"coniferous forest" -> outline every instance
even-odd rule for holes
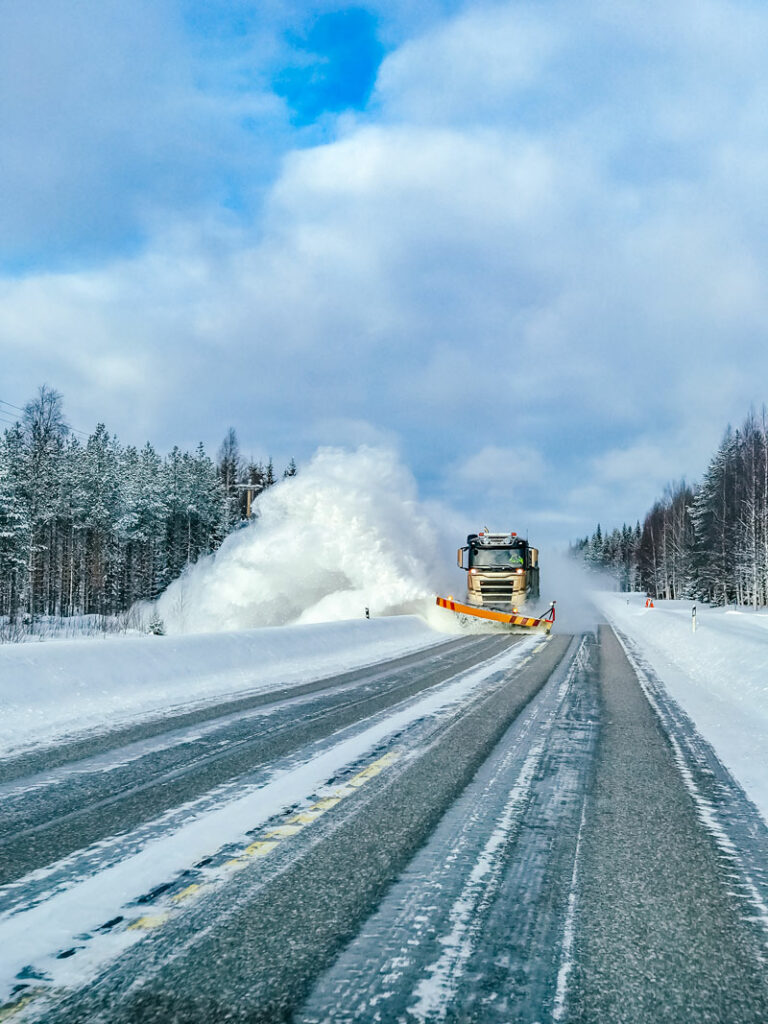
[[[142,448],[124,446],[100,423],[88,437],[68,428],[60,393],[44,385],[0,436],[0,634],[39,617],[116,616],[143,599],[153,599],[194,560],[216,549],[227,535],[248,518],[248,498],[277,482],[274,465],[242,459],[235,431],[230,427],[214,461],[200,444],[192,453],[176,448],[162,456],[148,443]],[[622,590],[642,590],[657,598],[690,598],[716,604],[768,605],[768,412],[750,413],[738,430],[728,428],[700,483],[691,486],[684,481],[669,484],[641,522],[604,533],[600,527],[571,546],[571,553],[591,567],[611,573]],[[297,473],[293,459],[281,476]],[[4,422],[11,407],[3,406]]]
[[[8,424],[0,437],[0,624],[7,635],[16,623],[31,623],[38,617],[83,615],[114,616],[129,609],[137,600],[154,598],[193,561],[216,548],[247,516],[249,487],[252,495],[277,482],[273,465],[243,460],[234,429],[229,430],[214,462],[201,444],[192,452],[175,449],[162,456],[148,443],[142,448],[122,445],[101,423],[88,437],[70,429],[65,419],[61,394],[45,385],[22,410],[3,403],[3,421]],[[283,476],[295,475],[296,467],[292,459]]]
[[[593,567],[611,572],[624,590],[642,590],[654,597],[670,599],[690,598],[719,605],[732,603],[760,607],[768,606],[768,414],[765,409],[760,416],[751,412],[738,430],[728,428],[701,481],[692,487],[683,481],[669,485],[640,523],[603,534],[599,525],[593,534],[571,545],[571,553]]]

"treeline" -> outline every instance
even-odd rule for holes
[[[639,588],[640,583],[637,558],[641,531],[639,523],[633,528],[625,524],[621,529],[616,529],[604,536],[599,523],[592,536],[580,539],[570,547],[570,553],[575,557],[581,558],[592,568],[609,571],[618,581],[622,590],[629,591]]]
[[[242,460],[235,432],[230,429],[214,462],[201,444],[191,453],[176,448],[163,457],[148,443],[142,449],[123,445],[100,424],[90,436],[77,437],[65,422],[61,395],[45,385],[0,438],[0,618],[10,623],[34,620],[36,616],[113,615],[126,610],[137,600],[154,598],[191,562],[217,548],[225,537],[247,517],[250,497],[277,482],[271,459],[266,465]],[[295,475],[297,469],[292,459],[283,476]]]
[[[592,566],[612,572],[623,589],[640,589],[656,597],[694,599],[720,605],[732,603],[762,607],[768,605],[768,418],[765,409],[759,417],[752,412],[737,431],[729,427],[700,484],[690,486],[683,481],[669,486],[645,517],[642,527],[624,527],[603,537],[599,525],[594,534],[573,544],[570,551]]]

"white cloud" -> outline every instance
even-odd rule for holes
[[[0,124],[0,151],[3,155],[3,187],[0,196],[0,266],[73,266],[85,259],[93,263],[117,252],[136,251],[153,229],[171,213],[198,216],[211,199],[226,199],[229,185],[242,178],[245,166],[253,180],[263,173],[273,149],[242,128],[243,122],[256,119],[278,136],[286,114],[262,81],[270,47],[233,58],[224,74],[221,58],[208,54],[209,66],[188,30],[179,6],[172,0],[88,0],[62,4],[54,0],[27,0],[22,4],[5,5],[0,40],[0,94],[4,99]],[[243,88],[241,61],[250,60],[250,88]],[[231,85],[240,70],[240,89]]]
[[[545,18],[525,4],[482,4],[436,26],[418,38],[408,41],[385,60],[380,72],[376,93],[388,116],[430,124],[476,119],[479,114],[503,115],[508,121],[523,88],[534,86],[547,70],[561,45],[562,27],[557,21]]]
[[[585,531],[598,518],[636,518],[668,477],[699,472],[726,422],[765,398],[768,251],[763,198],[768,147],[759,126],[767,88],[760,47],[768,38],[768,11],[710,0],[697,9],[598,3],[577,14],[566,4],[470,7],[401,45],[383,64],[374,115],[341,119],[337,140],[289,152],[255,222],[213,210],[193,221],[158,214],[153,238],[138,254],[68,274],[31,274],[0,285],[0,349],[12,393],[23,398],[43,378],[61,387],[79,427],[104,418],[129,441],[138,425],[161,441],[216,440],[233,421],[246,445],[286,456],[324,444],[396,438],[430,494],[473,516],[510,510],[552,530]]]
[[[546,462],[539,451],[522,441],[517,447],[503,447],[487,445],[452,468],[451,476],[467,485],[474,486],[478,485],[495,493],[502,489],[506,489],[515,484],[525,485],[526,481],[531,479],[540,480],[547,471]]]

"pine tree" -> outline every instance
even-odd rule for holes
[[[41,615],[116,614],[143,598],[154,598],[193,561],[216,548],[245,515],[245,482],[256,492],[275,483],[274,463],[242,465],[235,430],[230,428],[214,464],[200,443],[194,452],[182,452],[177,446],[163,459],[149,443],[142,449],[123,447],[102,423],[84,443],[78,440],[65,421],[61,395],[45,384],[25,408],[21,423],[3,433],[0,444],[0,626],[22,616],[26,620]],[[293,459],[283,475],[295,475],[296,467]]]
[[[119,570],[120,546],[117,525],[122,516],[122,490],[119,471],[118,447],[104,425],[100,423],[88,440],[84,451],[83,482],[88,495],[87,551],[84,612],[105,615],[118,607],[120,574]]]
[[[736,589],[733,571],[734,529],[736,514],[735,477],[738,437],[729,426],[718,450],[709,465],[693,503],[692,516],[695,533],[694,559],[698,596],[713,603],[724,604],[735,598]]]
[[[588,551],[588,561],[595,567],[599,567],[602,565],[603,553],[603,540],[601,527],[599,522],[590,541]]]
[[[62,398],[59,392],[44,385],[39,388],[37,396],[25,406],[22,424],[27,459],[23,482],[30,524],[30,542],[28,551],[29,581],[29,610],[31,615],[52,613],[55,590],[54,544],[56,511],[53,498],[57,491],[57,473],[68,428],[63,413]]]
[[[136,580],[133,586],[135,597],[155,598],[169,581],[167,569],[167,542],[166,523],[169,513],[168,498],[163,485],[164,481],[162,461],[151,444],[147,443],[140,453],[136,472],[135,501],[136,527],[135,539],[137,545]]]
[[[15,428],[6,432],[0,444],[0,616],[7,616],[11,624],[15,622],[23,600],[27,573],[31,532],[31,526],[22,493],[20,473],[23,462],[23,441],[20,431]]]
[[[225,536],[241,518],[240,505],[240,497],[238,489],[242,468],[242,463],[236,431],[230,426],[220,447],[218,454],[217,470],[223,489],[224,495],[223,516],[221,526]]]

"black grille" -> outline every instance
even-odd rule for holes
[[[480,589],[484,601],[512,601],[514,590],[512,583],[507,581],[480,581]]]

